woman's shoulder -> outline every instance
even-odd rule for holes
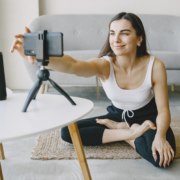
[[[164,62],[158,58],[154,56],[155,55],[149,55],[152,57],[153,56],[154,60],[153,65],[153,67],[152,67],[154,71],[157,71],[163,68],[165,68]]]
[[[162,63],[164,62],[153,55],[151,54],[148,55],[146,55],[142,58],[148,59],[153,57],[154,58],[154,62],[159,63],[157,64]]]
[[[111,57],[109,56],[103,56],[99,58],[104,66],[109,66],[111,59]]]
[[[157,58],[153,55],[149,54],[150,55],[146,55],[142,57],[141,58],[141,62],[145,62],[146,65],[144,66],[148,66],[148,65],[150,61],[150,60],[154,60],[153,64],[152,69],[156,71],[161,67],[164,65],[163,61]]]
[[[106,62],[107,61],[111,60],[110,59],[110,57],[106,55],[99,58],[101,59],[101,60]]]
[[[152,68],[152,81],[154,86],[154,83],[158,81],[158,79],[159,79],[166,76],[166,68],[163,61],[155,57],[154,58],[154,62]]]
[[[100,58],[103,60],[104,60],[105,64],[111,65],[110,64],[110,62],[113,62],[115,58],[115,55],[114,57],[108,56],[107,55]]]
[[[157,71],[156,72],[164,70],[165,72],[166,69],[164,64],[163,61],[157,58],[155,58],[154,61],[153,67],[153,71]]]

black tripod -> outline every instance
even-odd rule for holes
[[[50,73],[49,72],[44,66],[46,66],[48,63],[48,61],[44,61],[50,58],[48,57],[47,57],[45,53],[46,41],[46,35],[47,31],[39,31],[38,34],[39,32],[38,38],[36,44],[36,57],[37,61],[41,63],[41,66],[39,70],[37,70],[37,74],[38,80],[34,85],[30,91],[27,98],[23,108],[22,111],[22,112],[26,112],[27,109],[32,99],[34,99],[35,100],[40,87],[41,87],[43,81],[49,80],[49,81],[56,90],[58,91],[68,99],[72,105],[76,105],[75,103],[67,93],[59,86],[52,80],[49,77]]]

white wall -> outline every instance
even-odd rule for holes
[[[29,25],[31,21],[40,15],[49,14],[114,14],[114,15],[122,11],[135,13],[140,14],[162,14],[175,15],[180,16],[180,0],[0,0],[0,49],[3,53],[5,70],[6,82],[7,87],[14,89],[30,89],[34,83],[30,79],[25,71],[24,66],[19,55],[18,56],[17,52],[10,54],[10,48],[12,43],[14,39],[14,35],[17,34],[24,33],[24,27]]]
[[[180,16],[180,0],[39,0],[40,8],[40,15],[45,14],[117,14],[117,13],[125,11],[126,12],[130,12],[140,14],[168,14]]]
[[[17,52],[11,53],[10,52],[10,48],[14,39],[14,35],[18,34],[22,34],[25,33],[24,27],[29,25],[32,20],[39,16],[39,9],[38,0],[0,0],[0,50],[3,54],[5,71],[6,85],[8,88],[13,89],[29,89],[32,87],[33,83],[26,72],[20,56],[19,56]]]

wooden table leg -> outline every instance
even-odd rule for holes
[[[73,123],[69,125],[68,124],[68,129],[69,129],[72,141],[75,148],[76,152],[79,162],[84,178],[84,180],[92,180],[91,177],[88,165],[86,159],[82,143],[81,139],[77,125],[76,121],[75,123]]]
[[[1,165],[1,162],[0,164],[0,180],[4,180],[3,177]]]
[[[2,143],[0,143],[0,158],[1,160],[5,159],[3,147]]]
[[[45,84],[42,84],[40,88],[38,93],[40,94],[44,94]]]
[[[175,84],[172,84],[171,87],[171,91],[174,91],[175,89]]]
[[[49,85],[47,84],[45,84],[45,91],[43,92],[47,93],[48,91]]]

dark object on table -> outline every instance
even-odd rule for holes
[[[0,53],[0,100],[5,100],[7,96],[6,90],[5,75],[4,71],[3,56],[1,52]]]

